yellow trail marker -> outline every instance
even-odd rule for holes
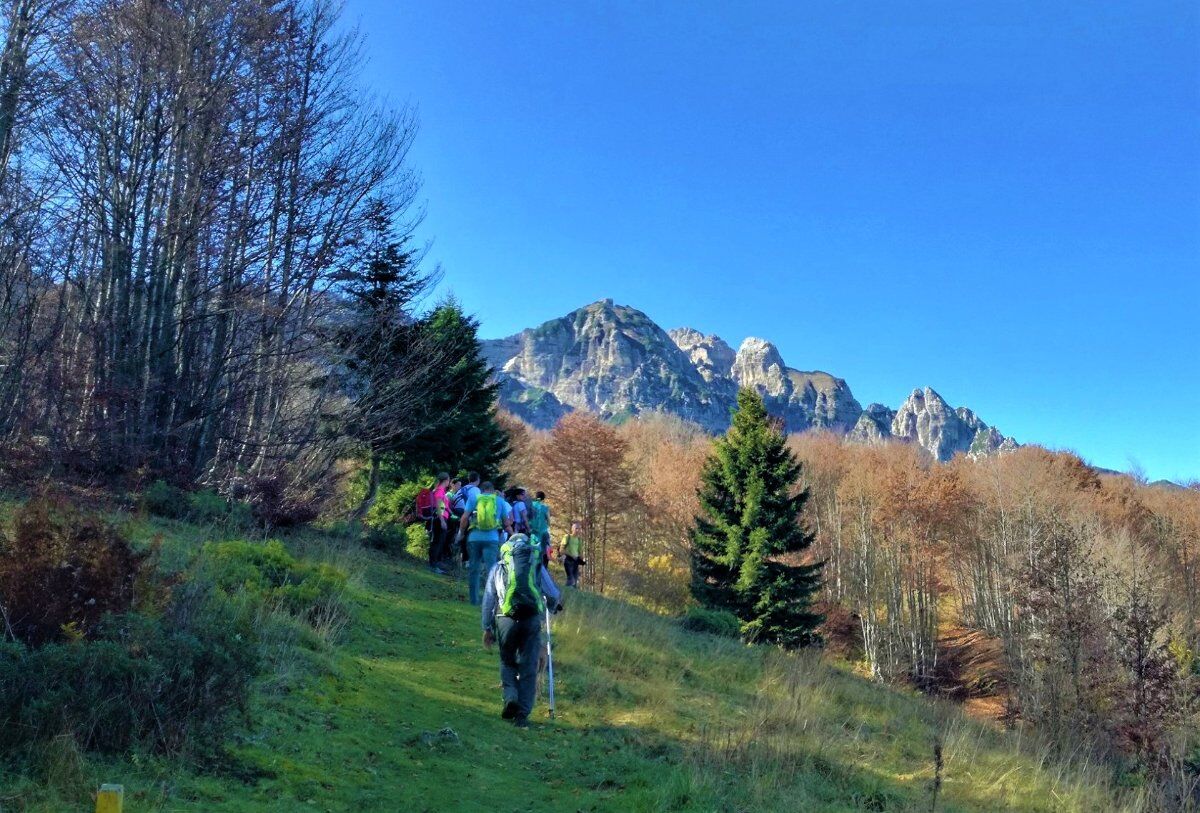
[[[123,785],[106,784],[101,786],[96,798],[95,813],[123,813]]]

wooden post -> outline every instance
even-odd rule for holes
[[[123,785],[105,784],[99,790],[96,799],[95,813],[123,813]]]

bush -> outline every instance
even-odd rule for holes
[[[169,519],[190,521],[202,524],[218,524],[230,528],[247,528],[253,523],[254,518],[251,507],[245,503],[231,500],[212,490],[189,492],[169,484],[163,480],[157,480],[142,494],[141,505],[148,513]]]
[[[346,586],[346,575],[328,563],[313,564],[296,560],[277,539],[261,543],[235,540],[206,544],[203,550],[209,573],[219,587],[229,593],[243,588],[266,603],[282,606],[292,614],[316,621],[318,615],[329,612],[330,608],[341,608],[341,598]]]
[[[415,523],[406,527],[406,551],[409,555],[421,559],[427,559],[429,555],[429,548],[430,542],[427,529],[423,523]]]
[[[250,685],[259,665],[254,629],[247,612],[239,612],[204,585],[184,584],[177,588],[162,618],[133,613],[106,616],[97,628],[94,640],[30,648],[19,643],[0,644],[0,751],[12,751],[67,734],[86,749],[116,754],[138,745],[160,751],[212,754],[219,747],[234,722],[245,718]]]
[[[61,500],[43,496],[16,509],[14,540],[0,539],[0,591],[9,628],[16,639],[32,647],[64,639],[90,637],[105,614],[129,612],[140,592],[145,599],[154,591],[141,576],[144,564],[156,549],[136,553],[121,533],[97,515],[84,513]]]
[[[707,633],[724,637],[739,637],[741,630],[741,622],[735,615],[727,611],[719,610],[712,610],[700,607],[692,606],[687,609],[682,618],[681,623],[683,628],[691,631]]]
[[[416,557],[423,558],[427,556],[429,543],[423,522],[416,521],[415,504],[418,493],[423,486],[419,480],[392,485],[382,484],[376,498],[364,519],[364,524],[367,530],[366,542],[373,547],[394,554],[404,552]]]
[[[182,489],[171,485],[160,479],[152,483],[143,493],[141,503],[144,510],[151,514],[169,519],[183,519],[187,516],[189,509],[188,493]]]
[[[253,480],[248,486],[248,496],[253,517],[266,531],[297,527],[314,521],[320,514],[321,500],[317,495],[295,494],[288,492],[283,481],[277,477],[264,477]]]
[[[371,530],[387,526],[397,527],[411,524],[416,519],[415,512],[416,498],[422,486],[420,482],[405,482],[397,485],[382,485],[365,519],[365,523]]]
[[[231,528],[248,528],[254,522],[251,507],[246,503],[230,500],[211,490],[203,490],[189,494],[187,498],[188,505],[186,519],[201,524],[216,524]]]
[[[364,539],[367,545],[390,554],[396,555],[407,551],[409,542],[408,530],[405,526],[387,525],[375,527],[367,526],[366,533]]]

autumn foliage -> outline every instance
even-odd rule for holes
[[[1002,724],[1032,729],[1075,750],[1085,745],[1100,756],[1128,762],[1159,775],[1186,775],[1195,746],[1200,636],[1200,489],[1141,483],[1135,477],[1098,472],[1072,454],[1028,447],[996,457],[940,463],[909,445],[862,446],[828,434],[809,433],[788,439],[801,464],[801,487],[809,494],[800,520],[815,539],[808,558],[826,562],[820,604],[826,646],[878,680],[904,683],[987,710]],[[702,467],[714,440],[674,417],[647,414],[616,427],[575,413],[551,432],[517,431],[518,482],[547,490],[554,510],[556,540],[571,519],[583,519],[589,586],[674,615],[692,603],[687,584]]]
[[[1156,772],[1186,762],[1198,696],[1194,652],[1200,640],[1194,560],[1200,543],[1200,491],[1165,485],[1150,486],[1123,475],[1101,474],[1074,455],[1030,447],[992,458],[936,463],[911,446],[858,446],[830,436],[805,435],[791,439],[812,496],[808,518],[827,566],[827,600],[857,622],[837,613],[839,648],[856,654],[867,674],[960,698],[988,698],[1008,725],[1030,726],[1068,748],[1088,747],[1106,757],[1131,760]]]

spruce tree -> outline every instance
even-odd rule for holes
[[[793,492],[801,471],[800,463],[787,447],[785,436],[768,415],[761,397],[751,389],[740,390],[732,425],[726,435],[716,441],[703,469],[700,496],[701,513],[692,532],[692,593],[706,607],[733,612],[742,622],[742,634],[749,640],[772,642],[791,648],[813,643],[822,617],[812,611],[812,601],[821,584],[822,563],[802,564],[799,559],[814,539],[798,522],[808,492]]]
[[[424,411],[425,394],[437,385],[439,373],[445,362],[437,347],[425,341],[413,312],[416,300],[436,282],[436,275],[420,269],[421,253],[411,247],[409,226],[400,221],[396,202],[381,198],[369,201],[365,227],[357,237],[355,257],[336,277],[344,310],[330,325],[335,343],[341,352],[339,363],[330,368],[348,399],[348,407],[326,417],[326,432],[349,440],[368,462],[368,489],[356,513],[363,516],[378,492],[381,472],[391,459],[405,451],[415,435],[428,430],[429,415]]]
[[[423,408],[428,415],[427,430],[410,438],[403,451],[403,461],[410,474],[419,470],[476,471],[501,486],[501,468],[510,451],[508,434],[498,421],[496,402],[498,386],[493,380],[491,367],[484,358],[478,336],[478,321],[465,313],[456,301],[450,300],[439,306],[420,322],[420,330],[425,346],[436,348],[439,356],[445,359],[435,383],[423,400]]]

